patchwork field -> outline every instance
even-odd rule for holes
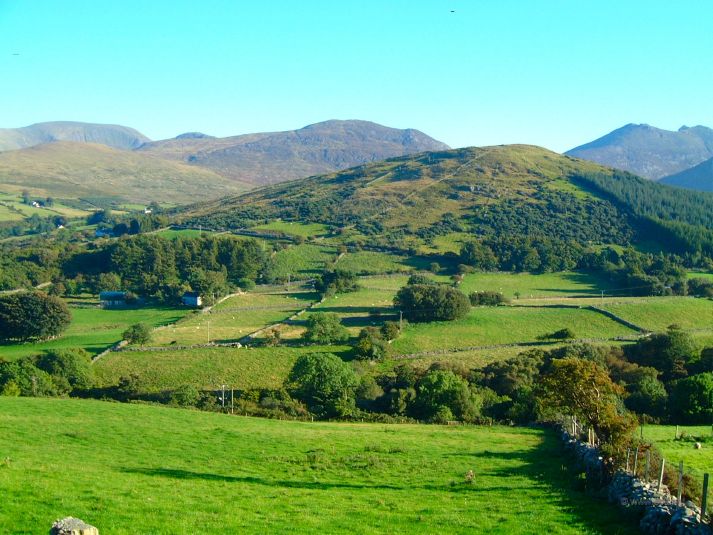
[[[116,385],[121,377],[135,374],[139,376],[140,388],[143,393],[154,393],[166,390],[172,390],[181,385],[191,385],[201,389],[214,389],[224,384],[236,389],[259,388],[278,388],[282,386],[294,363],[300,355],[307,353],[324,352],[342,353],[348,351],[348,347],[297,347],[213,348],[161,351],[127,351],[112,353],[101,359],[94,365],[101,384],[107,386]]]
[[[0,530],[4,533],[45,533],[54,519],[72,514],[98,527],[101,533],[316,533],[368,533],[502,533],[615,534],[636,532],[636,524],[609,505],[573,489],[575,478],[563,465],[560,443],[554,434],[537,429],[497,427],[398,425],[286,422],[140,405],[115,404],[83,400],[0,398],[0,457],[0,493],[4,498],[0,513]],[[468,469],[476,473],[473,484],[463,482]]]
[[[635,324],[652,331],[662,331],[674,323],[687,330],[705,329],[709,330],[713,329],[713,300],[689,297],[658,297],[654,298],[635,298],[606,300],[603,305],[597,305]]]
[[[393,343],[393,350],[398,353],[412,353],[445,349],[502,344],[533,343],[543,336],[564,328],[569,328],[573,330],[577,339],[606,339],[622,336],[636,335],[636,332],[602,315],[590,310],[582,309],[524,306],[473,308],[464,319],[451,322],[438,322],[410,324],[401,337]]]
[[[285,319],[299,310],[306,307],[319,298],[317,294],[312,292],[292,292],[279,294],[249,293],[233,296],[214,307],[210,313],[196,313],[173,325],[154,331],[151,342],[152,345],[189,345],[211,342],[230,342],[237,341],[257,330]]]
[[[8,345],[0,345],[0,357],[11,359],[38,353],[45,349],[62,348],[82,348],[93,354],[98,354],[121,340],[122,333],[131,325],[142,322],[152,327],[169,324],[178,320],[190,311],[185,308],[157,307],[153,306],[127,309],[102,309],[95,306],[89,307],[69,307],[72,314],[72,321],[68,329],[58,338],[45,342]]]
[[[279,232],[289,235],[296,236],[300,236],[306,238],[318,237],[327,235],[329,231],[326,226],[318,223],[305,223],[276,220],[266,224],[255,226],[250,230],[261,230]]]
[[[338,254],[336,248],[326,246],[307,244],[301,244],[299,245],[291,245],[284,249],[275,253],[274,257],[275,263],[273,271],[273,276],[277,278],[287,279],[289,275],[293,279],[306,279],[315,276],[323,271],[327,262],[335,260]]]
[[[610,283],[602,279],[587,273],[571,272],[533,274],[525,273],[506,273],[475,273],[466,275],[458,288],[466,294],[477,291],[495,291],[503,293],[508,299],[530,299],[559,298],[575,296],[600,296],[603,289],[607,293],[613,289]]]

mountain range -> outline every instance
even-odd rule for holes
[[[682,127],[677,131],[670,131],[643,124],[628,124],[598,139],[567,151],[566,155],[588,160],[608,166],[628,171],[643,177],[656,180],[679,173],[695,166],[713,157],[713,129],[702,126]],[[682,185],[673,179],[666,182],[672,185]]]
[[[216,197],[264,185],[347,168],[367,162],[424,151],[448,149],[446,145],[417,130],[389,128],[372,122],[353,120],[331,120],[291,131],[258,133],[219,138],[197,132],[189,132],[168,140],[152,141],[136,130],[123,126],[68,122],[41,123],[22,128],[0,130],[0,183],[17,187],[38,188],[50,195],[61,197],[71,195],[109,196],[134,201],[166,200],[170,202],[185,202]]]

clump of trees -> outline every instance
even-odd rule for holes
[[[353,292],[359,289],[358,277],[352,272],[336,269],[338,270],[327,271],[316,278],[314,285],[317,291],[326,296],[330,296],[339,293]]]
[[[25,341],[35,339],[48,339],[59,335],[67,328],[71,320],[71,314],[66,304],[59,298],[40,292],[17,292],[17,293],[0,296],[0,339],[8,341]]]
[[[151,335],[151,330],[149,326],[144,323],[137,323],[127,328],[122,334],[122,339],[131,344],[144,345],[150,341]]]
[[[455,288],[443,285],[430,283],[426,284],[408,284],[399,290],[394,300],[394,304],[409,321],[421,322],[434,321],[449,321],[459,319],[465,316],[470,309],[470,302],[467,296]]]
[[[470,293],[468,297],[472,306],[496,306],[510,302],[502,293],[494,291],[479,291]]]
[[[346,328],[342,325],[341,320],[337,314],[329,312],[319,312],[310,314],[306,322],[306,330],[303,335],[303,339],[309,343],[315,344],[326,345],[343,342],[349,339],[349,334]]]
[[[8,362],[0,359],[0,393],[4,395],[45,397],[46,396],[63,396],[79,390],[86,390],[94,384],[94,375],[90,355],[82,349],[60,349],[47,351],[38,356],[31,356]]]

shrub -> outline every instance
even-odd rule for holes
[[[358,384],[357,379],[351,367],[334,354],[328,353],[313,353],[299,357],[292,369],[288,378],[287,387],[292,396],[305,403],[312,412],[322,417],[345,416],[350,414],[353,410],[355,402],[355,390]]]
[[[387,347],[386,342],[383,338],[380,330],[374,327],[367,327],[361,330],[357,341],[354,348],[356,357],[361,360],[383,360],[386,354]]]
[[[481,291],[479,292],[474,292],[469,294],[469,299],[472,306],[497,306],[508,301],[502,293],[493,291]]]
[[[191,385],[181,385],[171,393],[170,400],[171,404],[183,407],[194,407],[198,405],[201,398],[201,394],[197,388]]]
[[[464,317],[470,309],[470,303],[468,299],[463,293],[452,287],[437,285],[408,285],[400,289],[394,300],[395,306],[399,307],[406,318],[412,321],[433,321],[454,320]]]
[[[675,382],[670,397],[670,412],[675,421],[687,424],[709,424],[713,416],[713,407],[711,403],[713,399],[713,373],[709,372],[692,376]]]
[[[344,342],[349,338],[349,334],[345,327],[341,324],[341,320],[337,314],[331,313],[318,312],[310,315],[306,322],[307,329],[302,337],[307,341],[312,343],[325,345],[338,342]]]
[[[85,389],[90,388],[94,382],[94,370],[91,364],[91,356],[84,349],[57,349],[47,351],[38,358],[36,365],[38,368],[46,372],[56,380],[56,378],[64,378],[72,389],[76,388]]]
[[[398,322],[392,321],[386,321],[381,328],[381,336],[387,341],[391,341],[397,339],[401,331]]]
[[[345,293],[355,291],[359,289],[359,285],[357,275],[351,272],[342,270],[335,270],[326,272],[317,278],[314,285],[316,290],[323,294],[328,295],[336,293]]]
[[[138,323],[131,326],[124,331],[122,335],[123,339],[132,344],[144,345],[149,342],[151,335],[150,328],[144,323]]]
[[[71,320],[71,314],[66,304],[59,298],[40,292],[19,292],[0,297],[0,338],[24,341],[36,338],[43,339],[54,337],[62,333],[68,326]]]
[[[448,409],[449,420],[457,419],[472,422],[479,416],[482,402],[471,390],[466,380],[450,371],[444,370],[436,370],[428,373],[418,382],[416,400],[414,408],[414,416],[425,420],[432,421],[436,418],[442,418],[445,412],[444,408]]]

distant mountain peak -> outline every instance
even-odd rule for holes
[[[102,144],[116,149],[129,150],[136,148],[151,140],[135,129],[119,125],[87,123],[70,121],[54,121],[52,122],[43,122],[20,128],[0,129],[0,151],[17,150],[55,141],[65,141]]]
[[[216,137],[200,132],[186,132],[175,137],[174,139],[213,139]]]
[[[713,130],[703,126],[688,127],[684,126],[677,131],[671,131],[644,124],[629,123],[591,142],[567,151],[568,155],[624,170],[655,180],[685,170],[713,157]]]

